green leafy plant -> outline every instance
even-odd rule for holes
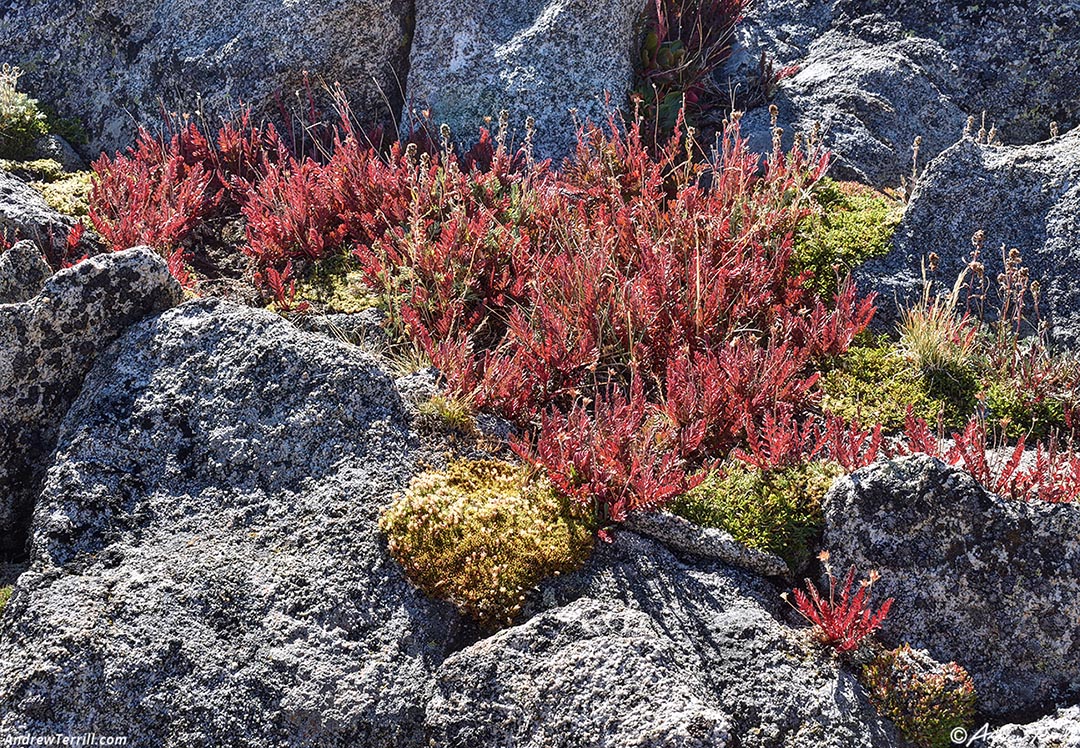
[[[82,146],[89,143],[89,137],[82,123],[78,118],[61,116],[53,107],[39,102],[39,108],[46,117],[49,133],[59,136],[73,146]]]
[[[555,493],[546,483],[532,480],[530,469],[500,461],[459,461],[451,464],[445,471],[429,471],[415,478],[405,494],[394,502],[380,520],[380,528],[386,534],[391,555],[400,563],[409,579],[428,595],[449,601],[462,612],[488,628],[509,623],[520,610],[526,592],[546,577],[579,568],[591,551],[596,526],[580,508]]]
[[[976,698],[975,688],[967,672],[956,663],[940,664],[906,644],[898,648],[883,652],[862,668],[860,679],[879,713],[893,721],[903,736],[920,748],[945,748],[952,745],[951,732],[957,728],[969,728],[973,722]]]
[[[1042,439],[1059,430],[1064,430],[1064,421],[1068,406],[1064,399],[1051,395],[1043,396],[1026,390],[1021,383],[1008,379],[989,382],[985,392],[985,402],[988,412],[1003,428],[1006,436],[1012,439],[1024,437]]]
[[[747,4],[747,0],[652,0],[647,11],[646,29],[642,39],[634,97],[641,116],[651,132],[660,133],[670,132],[683,116],[692,125],[725,102],[724,93],[712,78],[712,74],[730,55],[734,29]]]
[[[833,482],[843,471],[835,463],[818,461],[784,469],[764,471],[739,462],[731,462],[721,470],[713,471],[701,484],[673,503],[672,511],[700,525],[724,529],[748,546],[775,553],[785,560],[793,570],[801,569],[813,556],[813,549],[823,523],[821,501]]]
[[[47,117],[39,108],[36,100],[17,90],[17,85],[21,72],[18,68],[5,63],[0,69],[0,158],[22,159],[29,155],[35,139],[48,134]]]
[[[9,586],[5,587],[0,587],[0,613],[5,608],[13,592],[13,586]]]

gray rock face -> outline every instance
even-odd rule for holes
[[[995,729],[986,737],[986,745],[990,748],[1080,748],[1080,705],[1069,708],[1062,709],[1053,714],[1028,724],[1010,724]]]
[[[383,323],[386,314],[377,309],[372,308],[358,313],[340,313],[325,315],[302,316],[297,318],[295,323],[302,329],[324,335],[343,342],[362,347],[372,352],[382,352],[389,346],[389,338]]]
[[[439,672],[441,696],[430,705],[439,745],[510,745],[536,747],[582,745],[603,745],[630,748],[719,748],[732,745],[732,725],[727,713],[713,705],[710,692],[682,664],[678,647],[645,612],[624,609],[611,610],[594,601],[583,599],[535,618],[523,625],[481,642],[450,658]]]
[[[990,715],[1003,715],[1039,706],[1080,689],[1080,506],[1012,501],[988,494],[967,474],[923,454],[869,466],[836,483],[825,499],[825,545],[839,574],[853,564],[864,573],[874,569],[883,575],[874,591],[896,600],[880,632],[888,644],[909,643],[943,662],[954,660],[967,669],[978,689],[980,710]]]
[[[719,529],[698,526],[684,518],[668,512],[640,512],[631,515],[624,524],[627,529],[660,542],[675,551],[718,560],[733,566],[746,569],[764,576],[780,576],[788,573],[789,569],[783,559],[771,553],[751,548],[736,540],[731,534]]]
[[[919,298],[922,281],[920,260],[932,251],[940,255],[937,289],[948,291],[969,260],[974,232],[983,230],[987,238],[979,261],[984,262],[992,300],[997,287],[996,278],[1003,268],[1002,246],[1020,249],[1025,264],[1041,287],[1040,312],[1051,324],[1051,334],[1059,343],[1075,345],[1080,338],[1080,230],[1080,128],[1055,139],[1030,146],[982,146],[970,138],[962,140],[931,163],[916,190],[896,234],[894,251],[867,263],[856,274],[860,288],[879,291],[880,324],[896,318],[897,310]],[[992,317],[992,303],[987,304],[987,318]]]
[[[46,204],[41,194],[15,176],[0,169],[0,234],[5,235],[11,243],[20,240],[31,240],[55,255],[61,254],[69,231],[76,220],[61,214]],[[85,249],[89,254],[93,248],[88,235]]]
[[[275,94],[287,104],[307,111],[303,72],[312,74],[312,89],[318,95],[322,83],[341,83],[362,121],[386,115],[385,100],[395,114],[400,104],[409,39],[411,3],[406,0],[335,0],[331,2],[274,2],[267,0],[154,1],[108,0],[74,3],[63,0],[12,0],[0,6],[0,38],[4,38],[4,61],[19,65],[26,73],[22,86],[38,98],[57,107],[63,115],[80,117],[91,137],[91,148],[116,149],[130,145],[138,122],[158,123],[162,109],[201,116],[211,123],[244,104],[276,115]]]
[[[832,19],[831,3],[826,0],[757,0],[748,7],[742,20],[734,29],[734,43],[729,58],[718,72],[718,78],[730,86],[737,98],[744,98],[758,86],[762,52],[766,54],[766,63],[772,63],[777,70],[805,59],[813,41],[827,30]]]
[[[7,251],[0,255],[0,305],[23,302],[31,298],[41,291],[52,272],[42,256],[40,249],[34,242],[27,240],[16,243]]]
[[[58,135],[50,134],[37,139],[33,145],[35,159],[48,159],[58,162],[65,171],[71,172],[85,170],[89,168],[87,164],[68,141]]]
[[[37,295],[23,303],[0,305],[0,550],[18,553],[23,549],[26,527],[47,458],[55,443],[61,420],[76,396],[97,355],[135,321],[178,304],[183,292],[169,274],[165,262],[149,248],[137,248],[123,252],[98,256],[52,276]]]
[[[774,588],[763,580],[709,561],[683,563],[659,544],[630,532],[620,532],[612,545],[600,544],[584,570],[544,585],[540,610],[524,624],[501,632],[451,655],[437,673],[437,693],[426,712],[431,735],[438,746],[505,746],[565,748],[588,745],[648,748],[726,746],[900,746],[891,726],[879,720],[852,676],[838,669],[835,661],[778,621],[780,600]]]
[[[497,125],[500,110],[508,109],[517,144],[525,138],[525,118],[535,117],[534,153],[539,157],[561,158],[571,153],[575,143],[574,119],[569,110],[576,107],[578,120],[605,124],[611,109],[624,106],[632,80],[636,38],[633,28],[646,6],[645,0],[618,0],[601,4],[584,0],[475,0],[465,3],[416,0],[416,33],[410,59],[407,106],[416,111],[429,110],[436,125],[448,123],[458,144],[474,143],[487,116]],[[403,126],[407,131],[409,117],[403,117]]]
[[[904,34],[936,41],[948,52],[948,59],[955,67],[957,104],[973,114],[988,112],[988,127],[995,122],[1005,143],[1031,143],[1047,138],[1050,121],[1057,121],[1064,131],[1080,124],[1080,97],[1075,82],[1080,69],[1080,2],[1076,0],[985,0],[977,3],[964,0],[927,0],[916,4],[906,0],[838,0],[833,7],[839,25],[874,14],[898,23]]]
[[[824,126],[825,142],[836,155],[839,176],[865,180],[876,186],[895,185],[913,169],[911,148],[915,135],[924,137],[919,160],[924,164],[958,140],[968,116],[987,111],[987,128],[994,124],[1004,143],[1031,143],[1047,138],[1051,121],[1057,121],[1063,132],[1080,123],[1080,99],[1074,82],[1080,71],[1080,1],[1043,0],[1027,3],[942,0],[914,3],[902,0],[762,0],[753,4],[738,36],[734,54],[719,77],[738,92],[753,88],[761,53],[781,67],[797,63],[802,71],[781,84],[776,97],[782,128],[809,131],[818,120]],[[768,112],[754,110],[744,120],[744,131],[759,151],[771,147]]]
[[[208,300],[186,304],[135,325],[100,356],[65,420],[35,515],[32,557],[0,622],[0,732],[128,734],[144,745],[353,745],[417,748],[424,746],[714,746],[899,747],[894,730],[878,718],[854,679],[805,637],[781,623],[782,603],[769,582],[712,561],[678,559],[660,544],[627,531],[599,549],[583,570],[546,582],[521,625],[469,644],[455,613],[409,586],[375,530],[379,512],[413,473],[415,460],[402,404],[391,380],[361,351],[297,329],[273,315]]]
[[[421,724],[431,673],[443,658],[456,617],[447,606],[427,600],[408,584],[377,536],[377,516],[394,492],[404,488],[413,468],[402,406],[391,381],[365,353],[303,331],[269,313],[210,300],[188,303],[131,328],[98,362],[65,420],[52,467],[35,513],[32,559],[0,624],[0,733],[130,734],[139,745],[328,746],[426,746]]]
[[[785,146],[789,147],[794,132],[810,133],[819,127],[834,156],[833,175],[875,185],[897,184],[912,171],[912,146],[916,136],[923,136],[923,154],[941,152],[959,138],[968,117],[947,95],[956,78],[940,45],[925,39],[902,37],[896,25],[866,23],[848,31],[830,30],[813,43],[797,74],[784,82],[777,100],[779,111],[778,124],[786,129]],[[755,109],[743,117],[742,126],[751,137],[754,150],[763,151],[771,149],[770,115],[767,109]]]

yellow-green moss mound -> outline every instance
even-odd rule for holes
[[[41,193],[46,203],[55,210],[66,215],[77,217],[84,217],[88,215],[89,203],[89,197],[92,187],[92,178],[90,172],[73,172],[64,174],[58,178],[51,181],[35,182],[31,185]]]
[[[92,187],[92,175],[90,171],[66,172],[60,163],[51,159],[44,159],[25,161],[0,159],[0,170],[11,173],[26,181],[42,195],[48,205],[59,212],[76,217],[83,217],[88,214],[89,198]]]
[[[827,297],[836,290],[837,282],[865,260],[888,253],[891,249],[893,236],[903,214],[903,205],[898,199],[854,182],[839,182],[825,179],[814,189],[815,212],[801,223],[795,238],[793,261],[796,270],[810,272],[809,287]]]
[[[555,494],[546,484],[531,480],[529,469],[499,461],[463,461],[453,463],[444,471],[429,471],[415,478],[404,496],[396,500],[381,518],[380,527],[387,537],[390,553],[400,563],[410,580],[430,596],[446,600],[485,626],[495,626],[510,622],[520,609],[524,594],[546,577],[579,568],[591,551],[596,528],[584,509]]]
[[[822,408],[851,421],[862,423],[881,423],[887,432],[902,430],[909,405],[917,416],[935,424],[941,414],[946,424],[956,426],[964,424],[975,406],[979,383],[975,371],[922,371],[905,358],[895,347],[883,342],[877,345],[857,346],[850,349],[821,380]]]
[[[345,258],[325,260],[314,268],[310,276],[303,279],[297,286],[297,299],[314,303],[317,308],[327,313],[358,313],[377,305],[379,300],[370,293],[363,281],[363,275],[353,267],[354,263]]]

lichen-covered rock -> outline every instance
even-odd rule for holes
[[[1004,143],[1032,143],[1046,138],[1050,122],[1057,121],[1064,131],[1080,124],[1080,101],[1075,82],[1080,70],[1080,5],[1074,0],[981,0],[926,0],[916,3],[905,0],[839,0],[832,6],[837,25],[843,25],[874,14],[895,22],[905,35],[936,41],[945,50],[955,71],[955,103],[972,114],[988,113],[988,127],[995,123]]]
[[[805,59],[812,43],[828,29],[832,20],[832,3],[828,0],[757,0],[748,6],[741,21],[735,26],[731,54],[715,75],[722,84],[730,88],[738,100],[760,101],[760,96],[766,93],[760,88],[764,82],[760,78],[763,53],[766,65],[772,65],[775,72]]]
[[[385,313],[378,309],[372,308],[359,313],[339,313],[323,315],[301,316],[296,319],[297,326],[305,330],[325,335],[339,341],[359,346],[373,352],[383,352],[388,349],[390,340],[384,325]]]
[[[429,707],[438,745],[515,746],[534,748],[587,745],[618,746],[622,748],[721,748],[732,745],[732,721],[701,680],[694,677],[676,642],[666,636],[649,614],[636,610],[611,608],[584,598],[534,618],[527,623],[480,642],[451,657],[439,672],[440,694]]]
[[[55,256],[62,255],[66,239],[75,219],[60,213],[49,206],[39,192],[10,173],[0,170],[0,235],[6,235],[9,241],[22,240],[33,240],[39,247],[52,249]],[[88,253],[96,252],[96,246],[88,233],[80,248]]]
[[[993,288],[1003,267],[1002,247],[1018,249],[1033,279],[1040,283],[1040,311],[1051,324],[1051,334],[1059,343],[1076,345],[1080,340],[1080,269],[1080,128],[1052,140],[1028,146],[996,146],[979,144],[972,138],[963,139],[932,162],[918,185],[895,236],[893,251],[887,256],[869,261],[856,274],[860,288],[879,291],[880,325],[895,319],[899,309],[914,302],[922,291],[921,260],[932,251],[939,256],[938,290],[948,290],[967,265],[972,249],[972,236],[978,231],[986,232],[980,262],[984,263],[986,277]],[[993,303],[986,304],[988,317],[993,316]]]
[[[866,19],[846,30],[830,30],[812,44],[797,73],[784,82],[776,101],[779,111],[778,124],[786,130],[785,146],[790,146],[794,132],[809,134],[819,129],[834,156],[833,175],[878,186],[897,185],[912,171],[913,141],[922,135],[922,158],[943,151],[960,137],[968,115],[949,97],[956,76],[938,43],[921,38],[904,38],[897,27],[878,19]],[[756,152],[771,149],[770,111],[758,108],[745,115],[741,123]]]
[[[395,383],[407,408],[414,412],[419,405],[435,396],[441,391],[439,383],[439,371],[431,366],[402,376],[397,378]]]
[[[19,65],[24,71],[23,87],[39,99],[56,107],[62,115],[81,118],[94,148],[121,149],[131,144],[138,124],[159,122],[163,108],[214,122],[216,116],[234,112],[243,104],[259,113],[277,114],[275,96],[307,112],[306,89],[319,96],[323,84],[341,83],[359,118],[366,120],[398,113],[408,51],[411,3],[406,0],[337,0],[333,2],[279,2],[271,0],[181,0],[177,2],[116,0],[75,3],[64,0],[12,0],[0,6],[0,39],[4,39],[3,61]]]
[[[534,151],[537,156],[560,158],[571,154],[575,141],[575,120],[569,109],[575,109],[577,120],[605,124],[612,109],[623,107],[631,85],[636,42],[635,25],[646,6],[645,0],[622,0],[600,3],[583,0],[474,0],[452,3],[441,0],[416,0],[416,34],[410,58],[406,106],[416,112],[429,111],[436,126],[449,123],[455,142],[467,145],[475,140],[488,117],[488,128],[495,130],[501,110],[508,110],[515,140],[519,145],[526,136],[525,121],[530,116],[535,119]],[[404,116],[402,128],[408,132],[411,116]]]
[[[612,544],[599,544],[586,568],[542,585],[534,616],[524,623],[454,653],[437,672],[437,694],[427,708],[428,728],[436,746],[516,746],[520,748],[567,748],[588,745],[645,748],[737,746],[748,748],[811,746],[815,748],[901,745],[892,727],[878,718],[852,674],[839,669],[836,661],[779,621],[781,602],[770,583],[712,561],[680,559],[656,542],[623,530]]]
[[[1011,724],[998,727],[991,731],[984,741],[987,748],[1080,748],[1080,705],[1059,710],[1055,713],[1032,722],[1024,724]]]
[[[88,165],[69,142],[59,135],[51,134],[37,139],[33,145],[34,151],[33,155],[35,159],[50,160],[60,164],[64,171],[73,172],[86,170]]]
[[[32,241],[25,240],[15,244],[0,255],[0,304],[9,304],[23,302],[33,297],[41,290],[52,273],[51,269],[45,261],[38,246]]]
[[[939,0],[915,3],[905,0],[761,0],[752,4],[738,32],[733,56],[720,73],[721,84],[752,100],[764,89],[758,73],[762,53],[776,69],[796,64],[801,71],[781,83],[775,95],[781,127],[809,132],[819,120],[840,174],[868,181],[876,186],[896,186],[912,169],[912,143],[916,135],[923,137],[919,161],[924,164],[959,139],[967,116],[987,112],[987,123],[1005,143],[1032,143],[1048,137],[1052,120],[1065,132],[1080,123],[1080,100],[1074,82],[1080,71],[1080,4],[1047,0],[1024,3]],[[757,109],[744,118],[744,132],[759,151],[771,148],[769,112]]]
[[[836,748],[900,746],[895,730],[877,717],[853,676],[807,638],[782,623],[783,605],[769,582],[710,560],[677,558],[660,544],[627,531],[598,550],[582,570],[547,581],[534,594],[524,624],[477,641],[447,605],[432,602],[408,584],[375,530],[379,512],[414,473],[415,461],[402,404],[390,380],[364,352],[297,329],[271,314],[208,300],[184,305],[135,325],[100,357],[66,418],[35,515],[32,558],[0,623],[0,732],[128,734],[145,745],[357,745],[402,748],[474,746],[719,746]]]
[[[409,436],[394,383],[361,351],[299,330],[273,314],[208,299],[186,304],[134,326],[100,357],[66,419],[34,518],[32,559],[0,624],[0,732],[7,734],[123,734],[139,745],[324,746],[425,746],[422,721],[432,671],[442,660],[457,617],[447,605],[430,601],[408,584],[377,532],[378,514],[414,471]]]
[[[969,672],[978,691],[980,711],[1000,716],[1043,705],[1080,688],[1080,506],[1017,502],[986,493],[969,474],[923,454],[874,464],[838,481],[825,499],[825,544],[834,567],[843,571],[853,564],[862,571],[877,570],[881,575],[875,593],[896,599],[880,633],[888,644],[908,643],[929,652],[937,661],[955,661]]]
[[[706,558],[718,560],[730,565],[746,569],[765,576],[777,576],[787,574],[789,570],[784,560],[774,554],[749,547],[738,541],[729,533],[719,529],[700,526],[684,518],[668,512],[633,513],[624,524],[626,528],[644,536],[657,540],[676,552],[687,553]]]
[[[36,491],[65,412],[74,400],[97,355],[134,322],[177,304],[183,291],[169,273],[165,261],[146,247],[91,258],[51,277],[36,296],[22,303],[0,305],[0,550],[21,553]]]

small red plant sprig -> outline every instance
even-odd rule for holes
[[[167,257],[189,236],[198,222],[210,212],[220,198],[211,189],[213,174],[203,162],[187,163],[183,149],[184,137],[177,134],[169,144],[164,144],[143,130],[136,144],[127,154],[117,154],[114,159],[104,154],[93,165],[95,178],[90,197],[89,217],[95,229],[115,251],[143,244],[149,245]]]
[[[780,403],[774,412],[767,412],[760,428],[749,421],[746,432],[747,449],[735,448],[733,457],[764,471],[789,468],[819,457],[830,459],[849,473],[873,463],[880,453],[883,437],[880,423],[869,430],[831,414],[826,415],[820,424],[814,416],[807,416],[800,425],[791,407]]]
[[[733,452],[736,458],[760,470],[782,469],[795,466],[816,455],[818,439],[815,423],[807,418],[801,426],[795,418],[792,408],[778,405],[775,411],[766,412],[760,429],[751,421],[746,424],[747,450],[738,448]]]
[[[854,566],[850,568],[837,595],[837,580],[828,564],[829,553],[825,551],[818,557],[824,562],[829,583],[828,597],[823,597],[809,578],[805,580],[806,592],[795,588],[793,595],[795,602],[793,606],[800,615],[816,627],[818,637],[823,643],[833,647],[839,652],[844,653],[857,649],[861,642],[879,627],[887,615],[893,603],[893,598],[887,599],[875,613],[868,598],[873,584],[879,577],[876,572],[871,572],[868,580],[861,581],[858,588],[852,595],[856,570]]]
[[[821,430],[816,448],[817,453],[826,455],[849,473],[869,465],[875,461],[881,452],[883,441],[882,425],[878,424],[867,430],[856,423],[848,423],[843,419],[831,414],[825,417],[824,425]]]
[[[267,267],[264,272],[255,274],[255,283],[260,284],[265,284],[269,290],[279,311],[286,313],[294,311],[304,312],[308,306],[306,302],[294,304],[296,293],[296,284],[292,274],[292,262],[287,262],[283,271],[279,273],[274,267]]]

